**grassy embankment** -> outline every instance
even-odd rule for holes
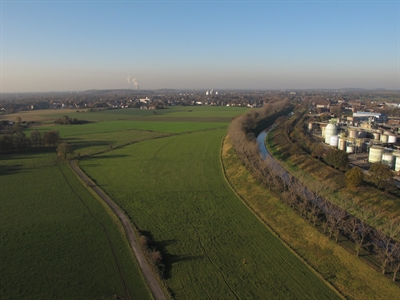
[[[0,162],[0,184],[1,188],[0,203],[1,216],[0,221],[1,242],[0,253],[1,260],[0,291],[2,299],[114,299],[113,295],[126,296],[128,291],[131,298],[151,299],[142,275],[119,226],[102,205],[87,190],[67,166],[54,164],[55,154],[32,153],[2,155]]]
[[[256,181],[240,162],[236,156],[227,138],[224,144],[222,155],[226,175],[229,181],[243,200],[259,218],[274,230],[276,234],[328,281],[338,289],[348,299],[390,299],[399,293],[398,286],[378,273],[314,228],[311,223],[307,222],[286,205],[281,202],[278,197],[273,195]]]
[[[180,299],[225,299],[229,298],[278,299],[290,298],[299,299],[335,299],[339,296],[295,255],[248,210],[232,191],[226,182],[221,169],[220,156],[221,141],[227,129],[216,129],[144,141],[113,151],[111,155],[98,155],[83,159],[80,164],[81,168],[129,214],[137,227],[156,241],[157,249],[162,252],[166,268],[164,274],[166,282],[173,295]],[[159,131],[164,130],[160,123]]]

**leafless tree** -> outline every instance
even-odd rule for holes
[[[394,252],[392,248],[395,242],[394,238],[400,233],[400,221],[392,219],[384,223],[383,227],[379,230],[375,230],[373,239],[375,252],[377,256],[381,263],[381,273],[385,275],[387,266],[392,262],[396,253]]]

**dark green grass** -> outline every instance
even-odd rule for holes
[[[165,258],[166,269],[165,276],[168,285],[176,299],[234,299],[235,297],[245,299],[336,299],[338,296],[255,217],[233,193],[223,177],[220,162],[220,145],[226,130],[212,130],[142,142],[114,151],[114,157],[102,155],[81,161],[81,166],[100,186],[128,212],[140,229],[152,235]]]
[[[56,166],[49,154],[30,154],[24,155],[2,156],[0,172],[0,210],[1,214],[0,223],[0,295],[0,299],[113,299],[112,295],[116,294],[122,296],[126,295],[124,285],[114,255],[115,254],[132,299],[149,299],[150,297],[136,262],[117,226],[102,206],[85,188],[66,165]]]
[[[90,112],[88,108],[81,109],[49,110],[41,110],[25,111],[1,116],[2,119],[16,120],[17,117],[21,117],[23,121],[41,121],[50,124],[57,118],[61,118],[66,115],[73,119],[102,122],[105,121],[128,120],[134,120],[138,118],[161,118],[165,117],[176,118],[180,117],[189,118],[197,117],[206,118],[225,118],[225,120],[246,112],[249,108],[241,107],[211,106],[170,106],[165,109],[151,110],[143,110],[134,108],[124,109],[117,109],[94,111]]]
[[[145,130],[168,133],[177,133],[222,127],[226,127],[229,123],[225,122],[157,122],[151,121],[147,122],[143,121],[139,122],[131,121],[107,121],[103,122],[99,122],[80,125],[57,125],[47,126],[33,127],[26,131],[28,135],[31,130],[36,129],[42,132],[50,130],[57,130],[62,137],[67,137],[85,135],[99,133],[111,133],[132,130]]]
[[[226,117],[234,117],[241,114],[245,113],[250,108],[244,107],[238,107],[216,106],[207,106],[181,106],[169,107],[163,110],[159,110],[155,111],[161,116],[170,117],[191,117],[189,118],[198,117],[219,117],[217,118]]]

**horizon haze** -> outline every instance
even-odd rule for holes
[[[98,90],[109,89],[222,89],[337,89],[352,88],[400,90],[400,1],[307,2],[299,1],[282,2],[236,1],[151,1],[147,2],[135,1],[81,1],[1,1],[1,64],[0,93]]]

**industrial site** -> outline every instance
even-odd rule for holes
[[[392,123],[398,123],[391,121],[392,124],[388,124],[389,117],[384,113],[368,112],[356,112],[351,116],[344,116],[329,119],[328,123],[312,121],[308,122],[308,129],[313,135],[316,140],[320,140],[331,147],[348,153],[351,164],[356,165],[365,169],[368,169],[371,163],[382,163],[387,164],[393,171],[400,172],[400,145],[397,143],[398,139],[398,125]]]

